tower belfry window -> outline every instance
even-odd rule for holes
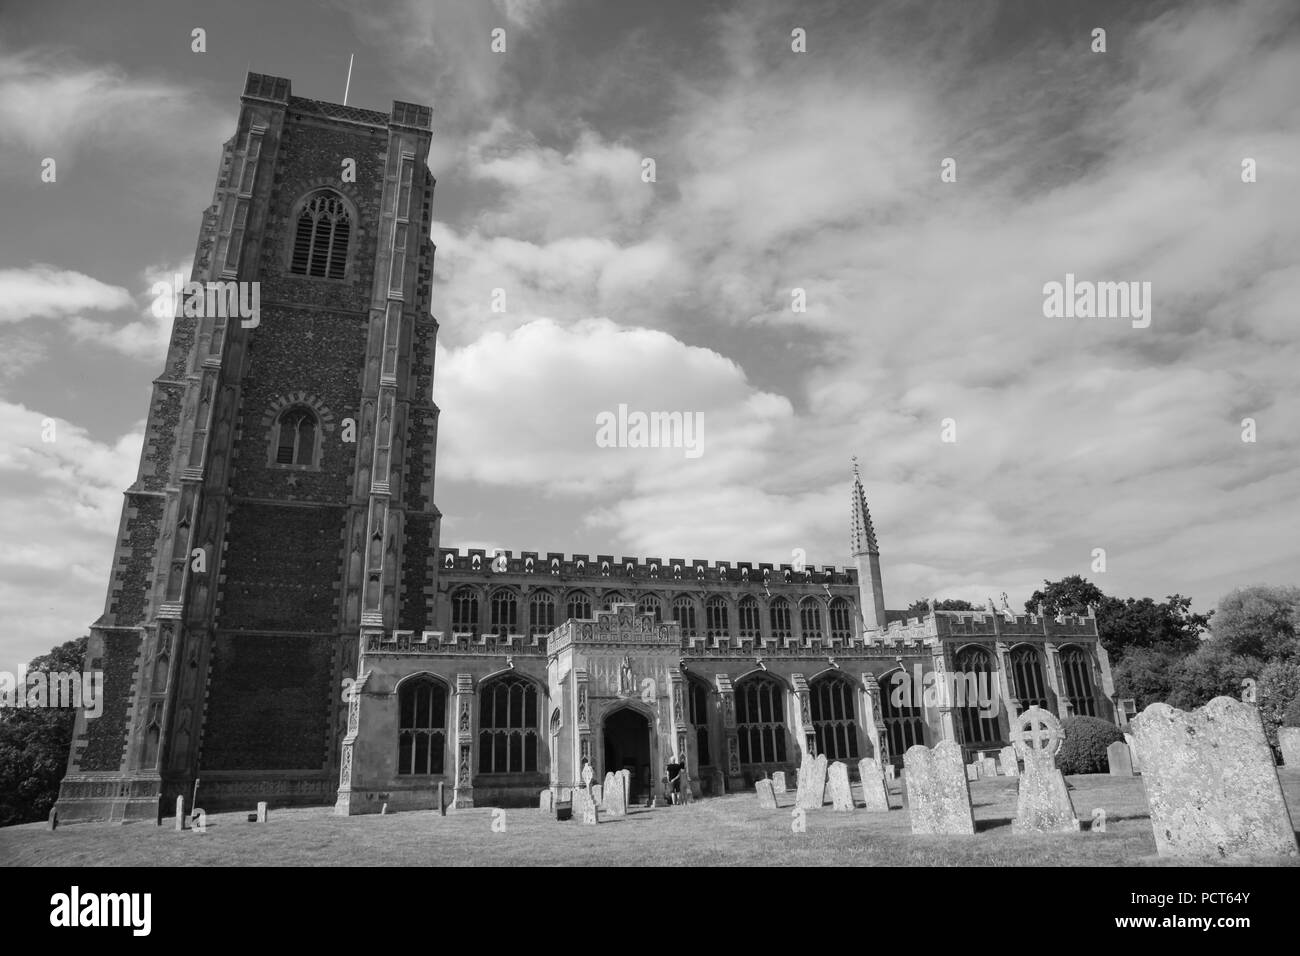
[[[314,460],[317,419],[312,412],[303,408],[293,408],[286,411],[280,418],[275,463],[283,464],[312,465]]]
[[[293,250],[289,271],[294,274],[333,279],[344,279],[352,225],[346,205],[340,196],[327,190],[314,195],[302,208],[297,220]]]

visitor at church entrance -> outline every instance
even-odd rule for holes
[[[679,757],[675,755],[666,767],[672,804],[677,805],[681,803],[681,777],[684,767],[679,761]]]

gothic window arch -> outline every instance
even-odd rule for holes
[[[452,593],[451,602],[452,613],[451,626],[453,633],[476,633],[479,625],[479,600],[477,592],[471,587],[461,587]]]
[[[787,761],[787,733],[785,721],[785,694],[783,686],[768,674],[760,673],[740,679],[734,690],[740,763],[742,767],[781,764]]]
[[[961,650],[955,657],[955,705],[959,711],[964,743],[971,745],[989,745],[1001,742],[1001,731],[992,706],[994,699],[996,678],[991,655],[985,649],[975,646],[970,646]],[[981,716],[981,697],[987,698],[983,701],[985,714]]]
[[[853,619],[852,608],[848,601],[841,597],[836,597],[831,602],[829,608],[831,641],[846,644],[851,643],[853,636]]]
[[[312,409],[303,405],[292,405],[279,412],[272,430],[272,462],[276,465],[313,467],[317,466],[320,432],[320,420]]]
[[[710,689],[704,681],[691,677],[688,678],[689,720],[695,731],[697,763],[701,767],[712,767],[709,730],[710,724]]]
[[[640,598],[638,602],[637,611],[642,614],[647,613],[653,614],[655,623],[662,623],[662,603],[659,597],[653,594],[649,594]]]
[[[546,636],[555,626],[555,601],[553,596],[549,591],[539,590],[531,593],[529,599],[529,634],[534,639]]]
[[[725,640],[730,638],[728,601],[722,595],[712,595],[705,601],[705,613],[706,639],[711,643],[715,643],[720,640]]]
[[[401,681],[399,688],[398,775],[436,775],[444,773],[444,765],[447,734],[447,689],[441,682],[427,674]]]
[[[606,609],[612,609],[612,606],[617,603],[627,603],[627,599],[622,593],[615,591],[606,593],[602,599]]]
[[[341,280],[346,277],[349,254],[352,244],[354,225],[349,205],[340,194],[330,189],[321,189],[309,194],[300,204],[295,217],[288,272],[294,275]]]
[[[885,742],[891,762],[899,767],[903,766],[903,757],[907,749],[915,745],[925,745],[925,723],[921,697],[922,688],[908,686],[906,671],[895,669],[879,677],[879,699]]]
[[[737,607],[738,615],[738,630],[740,640],[758,642],[761,638],[761,612],[756,598],[751,595],[745,595],[739,601]]]
[[[591,602],[590,598],[584,591],[574,591],[567,596],[565,618],[590,619],[592,615]]]
[[[505,674],[487,681],[478,691],[480,702],[479,737],[479,774],[532,773],[537,772],[538,758],[539,696],[535,683],[515,674]]]
[[[817,641],[824,641],[823,620],[821,605],[817,598],[808,595],[800,603],[800,616],[802,636],[806,642]]]
[[[490,601],[490,632],[497,637],[504,637],[518,631],[517,604],[517,597],[513,590],[506,588],[500,588],[492,593]]]
[[[784,643],[793,638],[792,618],[791,609],[788,599],[778,596],[771,601],[769,606],[770,630],[772,639],[779,643]]]
[[[817,752],[826,756],[830,760],[857,760],[859,755],[856,704],[856,690],[851,681],[840,674],[831,673],[815,679],[809,684],[811,715]]]
[[[1012,690],[1012,696],[1018,700],[1021,712],[1035,705],[1049,710],[1041,654],[1034,646],[1025,644],[1013,648],[1008,656]]]
[[[1071,706],[1070,710],[1071,716],[1096,716],[1096,702],[1093,689],[1092,672],[1092,662],[1086,651],[1076,645],[1062,649],[1059,656],[1063,680],[1065,697]]]
[[[688,639],[696,637],[697,633],[696,611],[694,599],[687,595],[681,595],[673,600],[672,612],[673,618],[680,625],[682,637]]]

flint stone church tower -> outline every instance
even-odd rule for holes
[[[248,74],[236,134],[224,146],[213,203],[204,213],[191,279],[198,283],[259,283],[260,314],[251,318],[207,307],[177,313],[164,370],[155,381],[138,477],[127,489],[104,613],[91,628],[86,667],[105,672],[103,716],[79,714],[58,805],[62,820],[151,820],[179,794],[208,810],[328,803],[344,814],[436,807],[440,788],[451,806],[536,804],[541,791],[564,800],[588,763],[598,775],[628,769],[635,800],[663,798],[666,765],[680,757],[696,796],[732,792],[817,752],[851,764],[868,755],[900,765],[907,746],[956,739],[970,755],[1008,743],[1011,716],[1036,703],[1059,715],[1115,716],[1110,671],[1092,617],[1056,618],[998,610],[930,613],[913,619],[885,610],[877,538],[855,465],[849,513],[851,568],[599,555],[441,548],[433,485],[438,408],[431,402],[436,322],[431,315],[431,109],[397,101],[387,114],[295,97],[286,78]],[[899,677],[956,672],[982,674],[1003,705],[993,715],[952,700],[897,696]]]

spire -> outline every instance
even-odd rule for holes
[[[878,547],[875,533],[861,481],[857,457],[854,455],[852,468],[853,474],[851,527],[851,553],[855,555],[866,553],[878,554]]]

